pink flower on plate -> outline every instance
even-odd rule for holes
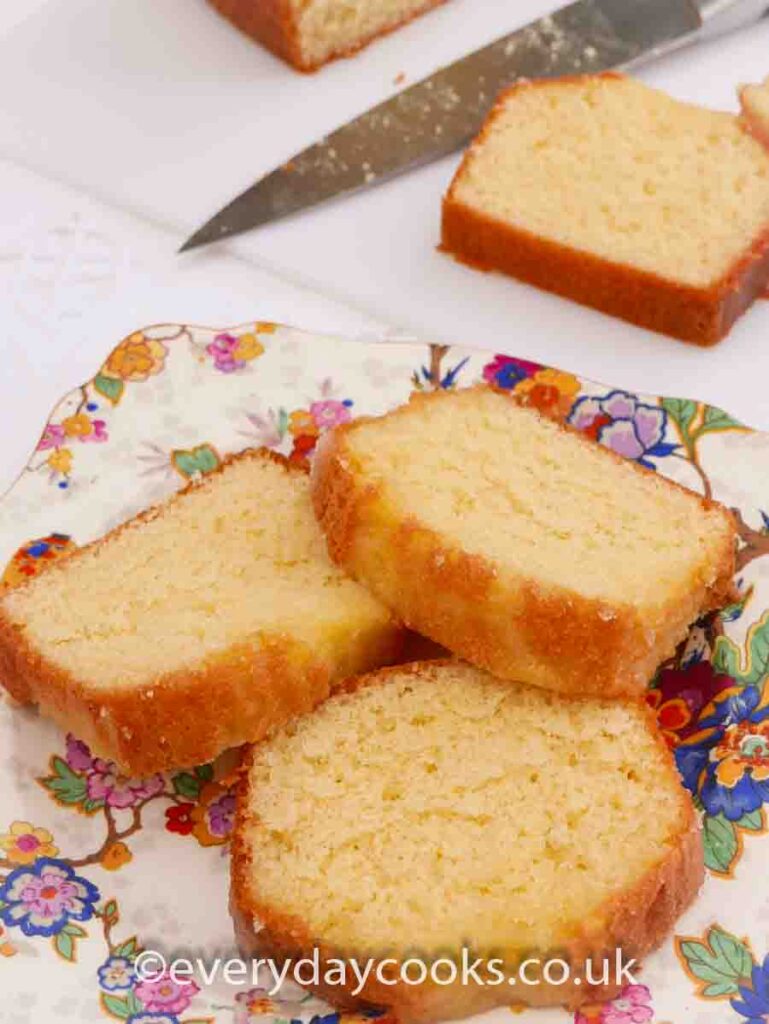
[[[134,993],[148,1011],[156,1013],[164,1013],[175,1015],[184,1012],[189,1006],[193,998],[199,991],[199,987],[192,979],[186,980],[182,983],[173,980],[165,971],[158,979],[143,981],[134,987]]]
[[[164,787],[164,779],[160,774],[138,779],[129,779],[120,775],[115,764],[97,757],[93,762],[87,777],[87,797],[94,801],[102,800],[111,807],[118,809],[128,808],[161,792]]]
[[[93,760],[89,747],[83,742],[75,738],[72,734],[68,734],[66,738],[66,761],[68,765],[73,771],[80,772],[87,772],[93,767]]]
[[[652,1020],[653,1014],[650,991],[646,985],[629,985],[624,988],[618,997],[605,1007],[601,1019],[601,1024],[647,1024]]]
[[[226,333],[217,334],[214,339],[206,348],[207,353],[213,357],[215,368],[221,372],[230,373],[242,369],[246,364],[244,360],[236,358],[235,353],[240,341],[236,336]]]
[[[91,429],[90,433],[80,436],[79,441],[86,443],[99,443],[108,441],[108,435],[105,421],[95,419],[91,421]]]
[[[351,419],[350,403],[328,399],[311,403],[309,411],[313,421],[319,430],[330,429]]]
[[[64,428],[59,424],[49,424],[46,425],[37,447],[40,451],[59,448],[64,445],[66,438]]]

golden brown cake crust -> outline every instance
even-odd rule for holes
[[[595,919],[601,923],[583,926],[563,948],[531,952],[544,962],[551,957],[566,957],[575,967],[594,959],[594,976],[600,975],[600,960],[620,949],[624,960],[641,959],[658,947],[671,932],[675,923],[695,898],[704,880],[704,857],[699,821],[690,798],[682,786],[669,750],[658,731],[653,713],[637,698],[623,698],[625,702],[642,709],[659,749],[669,765],[670,784],[680,790],[680,828],[672,846],[660,853],[659,860],[638,882],[617,893]],[[354,986],[310,986],[312,990],[339,1008],[385,1007],[400,1024],[419,1024],[467,1017],[501,1005],[550,1006],[562,1005],[573,1010],[585,1004],[610,999],[617,995],[621,985],[552,985],[484,987],[472,985],[384,985],[377,983],[373,969],[361,994],[353,997]],[[258,866],[252,863],[247,835],[254,822],[249,813],[249,776],[254,747],[246,747],[237,788],[237,806],[232,839],[230,905],[238,945],[244,957],[271,957],[278,961],[312,956],[313,948],[318,948],[321,963],[333,958],[368,960],[357,951],[333,949],[311,934],[306,922],[260,900],[258,889]],[[426,665],[439,665],[447,659],[383,670],[347,681],[341,689],[351,693],[364,686],[385,684],[391,675],[411,671],[418,675]],[[563,697],[578,702],[580,697]]]
[[[769,119],[756,109],[751,100],[752,92],[757,89],[764,91],[769,90],[769,77],[759,86],[741,86],[738,90],[742,113],[742,122],[746,130],[751,134],[769,150]]]
[[[333,53],[327,59],[317,62],[307,62],[301,51],[297,26],[290,3],[286,0],[208,0],[212,5],[239,29],[300,71],[312,73],[333,60],[351,57],[373,41],[392,32],[447,0],[424,0],[420,7],[395,23],[358,41],[355,45]]]
[[[441,249],[475,268],[504,272],[523,281],[640,326],[702,346],[710,346],[725,338],[732,326],[769,284],[769,227],[754,240],[752,246],[722,279],[708,288],[686,286],[672,280],[562,245],[473,210],[456,198],[457,187],[473,157],[473,147],[468,148],[442,204]],[[552,89],[554,82],[537,81],[514,85],[502,93],[473,146],[482,146],[509,98],[520,90],[546,86]],[[567,85],[578,79],[565,77],[558,81]],[[617,78],[622,76],[609,72],[597,77]]]
[[[304,66],[298,41],[296,27],[288,0],[208,0],[212,5],[239,29],[263,45],[276,55],[300,70],[310,71],[315,69]]]
[[[653,625],[641,619],[631,603],[617,608],[612,616],[603,615],[602,602],[557,587],[542,588],[536,580],[522,577],[511,587],[500,579],[493,563],[450,544],[441,534],[413,521],[403,520],[386,502],[379,489],[358,470],[355,457],[346,442],[349,433],[372,418],[360,418],[327,434],[317,449],[311,479],[314,509],[326,537],[331,558],[372,590],[409,627],[500,678],[525,681],[561,692],[607,696],[641,693],[658,666],[685,637],[688,626],[702,614],[723,605],[733,597],[736,530],[730,513],[716,502],[693,495],[705,509],[719,508],[731,527],[712,586],[693,588],[686,601],[672,598]],[[445,392],[414,393],[411,404],[444,400]],[[596,443],[571,427],[557,424],[589,446]],[[615,452],[603,448],[607,458],[629,465]],[[507,392],[498,392],[511,402],[516,399]],[[638,473],[651,472],[631,462]],[[655,637],[649,638],[649,626],[654,625]]]
[[[336,666],[322,662],[306,645],[286,635],[261,635],[257,643],[242,643],[203,661],[194,669],[169,673],[138,688],[90,687],[37,653],[8,617],[0,601],[0,683],[19,704],[34,704],[62,727],[87,743],[94,753],[114,761],[127,775],[140,775],[207,762],[227,748],[263,737],[275,726],[312,709],[329,695],[333,681],[352,672],[396,661],[403,645],[403,630],[392,620],[390,629],[376,629],[348,643]],[[235,460],[268,457],[291,473],[306,473],[273,451],[247,451],[224,460],[218,472]],[[55,571],[106,539],[102,538],[77,550],[47,570]],[[120,532],[130,524],[156,515],[158,506],[144,511],[112,533]],[[175,502],[197,485],[192,483],[169,500]]]

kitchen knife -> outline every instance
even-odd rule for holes
[[[479,129],[500,90],[518,79],[545,78],[629,67],[706,37],[717,35],[757,21],[769,8],[769,0],[579,0],[473,53],[390,98],[308,148],[254,184],[213,217],[183,244],[181,252],[232,236],[329,199],[367,187],[451,153],[468,143]]]

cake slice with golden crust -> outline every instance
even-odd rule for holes
[[[378,37],[394,30],[446,0],[209,0],[211,4],[240,29],[299,70],[309,72],[334,59],[352,55]]]
[[[317,947],[322,968],[336,959],[376,962],[360,992],[352,972],[316,990],[339,1007],[366,1003],[387,1007],[403,1024],[463,1017],[500,1005],[577,1005],[616,995],[615,954],[621,949],[625,961],[644,956],[664,939],[695,896],[704,877],[702,846],[695,812],[649,710],[642,701],[569,698],[519,684],[506,684],[464,663],[439,660],[384,670],[351,682],[312,714],[295,721],[249,751],[244,761],[232,848],[231,906],[243,954],[285,959],[311,957]],[[460,975],[463,948],[471,961],[495,959],[503,982],[484,986]],[[415,956],[423,960],[427,981],[410,985],[397,981],[402,964]],[[548,984],[543,975],[549,958],[564,958],[572,974],[567,984]],[[478,968],[481,981],[492,978],[490,962]],[[412,961],[407,976],[416,979],[421,968]],[[602,958],[608,957],[612,969],[603,975]],[[560,967],[547,978],[563,978]]]
[[[739,96],[744,120],[750,131],[765,147],[769,148],[769,76],[760,84],[746,85],[739,88]]]
[[[723,604],[731,596],[737,534],[729,511],[612,452],[582,434],[551,421],[502,392],[485,387],[414,395],[409,403],[378,418],[360,418],[329,433],[318,447],[311,480],[314,505],[333,559],[366,586],[412,628],[498,676],[567,692],[606,695],[640,692],[700,615]]]
[[[88,744],[95,753],[115,761],[129,775],[205,762],[229,747],[262,737],[270,728],[326,699],[335,679],[396,660],[402,631],[384,606],[331,563],[312,512],[307,474],[271,453],[247,452],[230,460],[222,469],[56,564],[40,576],[0,597],[0,681],[18,701],[34,704]]]
[[[502,271],[529,283],[645,327],[702,345],[717,343],[769,282],[769,154],[733,114],[686,104],[628,77],[604,74],[517,84],[502,94],[476,141],[468,150],[443,202],[442,247],[466,262]]]

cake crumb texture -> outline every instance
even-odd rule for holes
[[[238,27],[300,70],[313,71],[329,61],[340,57],[351,56],[374,39],[399,27],[446,0],[209,0],[216,8]]]
[[[325,436],[317,453],[312,480],[314,503],[333,558],[361,581],[412,628],[497,675],[555,689],[598,694],[640,692],[663,660],[671,656],[697,616],[725,602],[731,592],[736,533],[732,517],[724,508],[666,480],[489,387],[414,395],[408,404],[381,417],[355,421]]]
[[[651,717],[641,702],[570,699],[520,684],[505,684],[461,662],[439,661],[385,670],[360,681],[256,747],[246,756],[233,852],[233,903],[238,912],[259,917],[267,944],[315,943],[348,956],[455,956],[467,945],[479,956],[494,950],[509,963],[556,950],[582,958],[620,946],[627,956],[642,955],[659,942],[700,886],[703,873],[701,844],[692,806]],[[443,993],[397,988],[383,1003],[404,1010],[403,1019],[434,1019],[429,1000],[439,999],[439,1012],[459,1016],[487,1005],[488,994],[458,985]],[[515,995],[538,1004],[588,999],[591,994],[540,987]],[[509,1001],[509,991],[497,991],[490,1003]],[[367,989],[362,997],[376,1001],[384,992]]]
[[[469,262],[505,271],[526,281],[647,327],[707,345],[720,339],[769,279],[769,154],[734,115],[681,102],[628,77],[608,74],[520,84],[503,93],[475,143],[470,147],[443,203],[443,247]],[[751,107],[759,105],[755,87],[748,93]]]
[[[270,454],[250,452],[231,460],[223,469],[74,554],[0,599],[0,678],[18,700],[37,703],[63,725],[129,770],[153,770],[206,760],[231,745],[251,739],[290,714],[308,709],[327,695],[332,679],[389,661],[400,643],[400,628],[380,603],[330,562],[312,512],[306,473]]]

